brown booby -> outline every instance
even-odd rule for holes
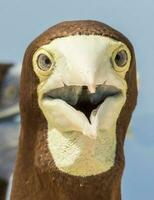
[[[87,20],[88,21],[78,21],[64,22],[51,27],[32,42],[26,51],[24,58],[21,77],[20,100],[21,122],[21,130],[18,153],[14,174],[11,200],[117,200],[121,200],[121,179],[124,166],[124,157],[123,146],[126,132],[134,109],[136,104],[137,94],[136,74],[135,57],[133,47],[127,38],[117,31],[105,24],[100,22]]]

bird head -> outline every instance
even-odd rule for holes
[[[31,80],[26,75],[27,86],[32,80],[34,85],[29,88],[31,96],[20,95],[28,99],[31,106],[31,115],[36,114],[32,117],[33,125],[35,120],[37,129],[46,131],[46,147],[53,160],[54,164],[59,170],[71,175],[78,176],[87,176],[96,175],[107,171],[114,167],[116,163],[118,148],[123,143],[126,130],[128,126],[130,118],[136,102],[136,89],[135,66],[135,61],[133,49],[130,43],[123,35],[104,24],[93,21],[77,21],[75,22],[68,22],[62,23],[50,29],[35,40],[28,49],[24,61],[24,66],[31,68],[29,76],[36,77]],[[21,111],[26,108],[21,97]],[[24,68],[22,74],[23,78],[29,69]],[[22,89],[21,94],[26,93],[21,84]],[[45,120],[46,126],[43,125]],[[39,109],[39,113],[35,112]],[[42,120],[39,116],[43,116]]]

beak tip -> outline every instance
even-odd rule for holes
[[[96,85],[94,84],[90,84],[89,86],[88,84],[88,89],[90,93],[95,93],[96,91]]]

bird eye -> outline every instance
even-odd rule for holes
[[[129,49],[125,46],[121,46],[120,48],[116,49],[113,53],[112,58],[112,62],[114,69],[118,72],[122,72],[128,70],[130,64],[131,56]]]
[[[33,65],[33,68],[35,72],[40,79],[47,77],[52,73],[55,67],[55,61],[54,57],[51,53],[46,50],[42,48],[40,48],[34,53],[32,61]]]
[[[121,50],[118,52],[117,53],[115,56],[115,62],[118,67],[124,67],[126,64],[128,60],[127,52],[125,50]]]
[[[41,70],[46,71],[47,71],[51,69],[53,65],[53,61],[46,55],[45,54],[41,54],[38,56],[37,63],[38,66]]]

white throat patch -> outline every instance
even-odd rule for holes
[[[38,102],[41,109],[48,122],[48,147],[51,153],[55,163],[58,169],[66,173],[77,176],[89,176],[99,174],[110,169],[114,164],[116,149],[116,124],[121,110],[126,100],[127,85],[125,79],[125,75],[128,69],[118,72],[113,68],[113,64],[111,61],[112,53],[118,48],[124,47],[129,53],[129,51],[125,44],[107,37],[90,35],[90,36],[83,35],[79,36],[71,36],[55,39],[50,43],[41,47],[40,52],[46,51],[51,54],[54,60],[55,64],[53,71],[48,74],[42,75],[37,68],[37,58],[34,54],[33,62],[34,70],[39,78],[40,79],[40,83],[38,87]],[[96,105],[89,115],[89,120],[84,112],[84,108],[77,104],[84,103],[85,108],[89,101],[91,105],[96,104]],[[87,89],[83,91],[83,87],[84,85]]]

